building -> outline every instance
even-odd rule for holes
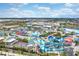
[[[4,39],[4,37],[0,37],[0,43],[2,43]]]
[[[71,32],[79,33],[79,30],[75,29],[64,28],[64,32],[68,33]]]
[[[11,36],[8,36],[5,41],[6,44],[11,45],[17,42],[16,38]]]

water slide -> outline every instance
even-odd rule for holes
[[[62,49],[63,45],[62,43],[58,43],[63,41],[63,38],[57,39],[58,40],[60,41],[58,42],[53,42],[54,39],[55,41],[56,37],[52,36],[48,36],[48,38],[49,42],[47,42],[41,38],[36,36],[40,36],[35,33],[35,35],[33,32],[33,38],[32,36],[31,42],[35,43],[33,44],[38,44],[40,48],[41,51],[43,52],[56,51],[63,51],[63,47]],[[34,38],[34,36],[35,36],[35,37]]]

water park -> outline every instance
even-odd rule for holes
[[[52,56],[54,55],[58,56],[57,55],[61,56],[59,55],[64,55],[62,56],[67,55],[65,56],[69,55],[71,56],[76,54],[79,50],[79,30],[75,29],[60,27],[60,29],[57,25],[57,27],[55,26],[54,25],[55,29],[53,27],[53,30],[50,26],[50,29],[53,31],[49,31],[49,27],[45,27],[41,30],[42,29],[37,29],[35,26],[33,30],[33,26],[30,27],[26,26],[24,27],[12,28],[8,30],[1,30],[0,33],[0,47],[2,47],[1,51],[2,50],[10,52],[8,51],[10,50],[14,52],[12,53],[16,52],[22,54],[22,53],[26,55],[31,55],[35,53],[35,55],[43,55],[44,53],[44,57],[46,55],[53,54]],[[30,54],[25,54],[28,53]]]
[[[65,47],[71,47],[73,45],[74,41],[79,41],[78,38],[79,37],[72,37],[74,36],[73,32],[71,35],[71,32],[68,36],[58,37],[57,38],[56,34],[51,34],[46,37],[48,38],[46,38],[42,36],[41,36],[39,32],[35,31],[36,32],[31,32],[29,35],[28,39],[26,40],[28,40],[28,44],[25,46],[28,47],[34,46],[34,52],[39,53],[55,53],[60,54],[58,53],[63,53],[65,49]],[[59,34],[58,33],[58,35],[59,35]],[[78,34],[77,33],[77,35],[78,35]],[[21,43],[22,43],[22,42],[21,41]],[[23,45],[24,45],[24,44],[23,43]],[[21,44],[21,46],[22,46],[22,45]]]

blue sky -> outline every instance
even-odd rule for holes
[[[74,4],[70,3],[0,3],[0,18],[10,18],[8,17],[13,18],[13,17],[18,18],[27,18],[31,17],[38,18],[79,18],[79,4],[78,3]]]

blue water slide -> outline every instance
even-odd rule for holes
[[[41,44],[39,45],[45,45],[46,42],[44,40],[40,39],[36,41],[39,43]]]
[[[33,37],[39,37],[40,33],[38,32],[34,32],[30,35]]]
[[[53,36],[48,36],[48,40],[51,41],[57,38]]]
[[[58,41],[60,42],[64,42],[64,38],[59,38]]]

